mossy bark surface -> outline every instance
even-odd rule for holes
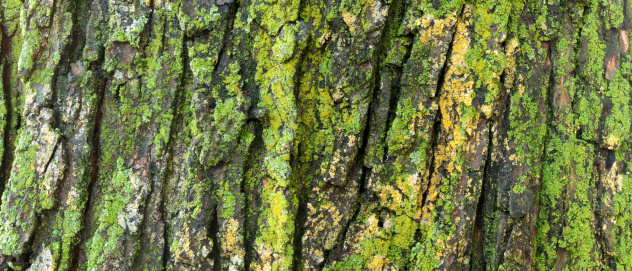
[[[632,58],[629,51],[632,5],[630,0],[92,0],[3,0],[0,4],[0,139],[0,270],[564,270],[631,270],[632,264]]]

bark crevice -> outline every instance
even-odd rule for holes
[[[488,124],[488,135],[487,154],[485,160],[485,164],[483,172],[481,190],[478,200],[474,218],[475,220],[471,238],[473,241],[471,245],[473,249],[472,249],[470,257],[470,262],[475,264],[470,264],[470,270],[487,270],[487,263],[483,254],[484,248],[485,233],[484,230],[484,222],[485,216],[483,208],[487,198],[487,178],[488,180],[492,161],[493,143],[493,137],[494,135],[493,130],[494,124],[493,121]],[[482,266],[474,266],[478,261]],[[502,77],[500,82],[503,82]]]
[[[94,187],[98,180],[99,168],[100,146],[100,141],[102,128],[103,110],[103,107],[107,85],[103,79],[98,86],[98,91],[96,113],[92,134],[90,135],[89,140],[91,149],[90,158],[90,178],[86,190],[87,197],[85,200],[81,221],[82,220],[81,226],[82,228],[79,232],[78,241],[74,249],[74,256],[72,261],[70,270],[79,270],[80,255],[81,247],[84,241],[84,237],[88,234],[86,226],[89,222],[90,216],[90,212],[93,208],[92,200],[94,193]],[[100,67],[105,58],[105,51],[103,47],[99,52],[98,58],[95,62],[95,67]],[[96,71],[105,77],[106,73],[100,68]]]
[[[12,133],[13,133],[13,127],[16,131],[20,126],[12,127],[12,121],[14,112],[12,96],[10,84],[11,78],[11,66],[14,63],[9,63],[7,57],[10,51],[11,44],[10,39],[6,32],[4,25],[0,27],[0,31],[2,36],[2,41],[0,47],[0,61],[2,61],[2,86],[3,96],[5,103],[6,111],[5,120],[6,118],[5,126],[1,128],[4,130],[3,147],[4,151],[2,157],[2,163],[0,166],[2,170],[0,177],[0,196],[3,192],[10,175],[14,157],[14,147]],[[4,22],[4,14],[2,14],[2,22]],[[0,204],[2,203],[2,199],[0,197]]]
[[[438,107],[436,113],[435,118],[432,123],[433,126],[431,131],[430,140],[430,153],[432,154],[430,158],[428,178],[426,183],[430,184],[436,169],[435,160],[435,156],[438,144],[438,139],[443,116],[442,117],[441,107]],[[456,30],[456,23],[452,30],[450,42],[446,51],[444,62],[437,78],[437,85],[433,99],[438,100],[441,94],[441,91],[444,85],[446,78],[445,79],[449,66],[451,56],[453,52]],[[422,199],[420,208],[424,208],[429,190],[428,188],[423,190]],[[464,6],[457,17],[457,23],[460,21],[466,6]]]

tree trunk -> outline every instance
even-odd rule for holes
[[[572,270],[632,270],[632,58],[628,53],[632,20],[632,0],[484,0],[3,0],[0,4],[1,27],[0,164],[0,270]]]

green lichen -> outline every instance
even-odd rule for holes
[[[565,140],[555,137],[549,140],[547,155],[550,160],[544,167],[542,181],[541,202],[537,227],[539,231],[536,235],[538,252],[533,264],[539,269],[543,270],[554,267],[559,260],[564,260],[564,266],[585,270],[596,268],[595,236],[593,234],[591,222],[593,216],[591,206],[590,191],[595,178],[591,162],[594,158],[592,154],[594,150],[591,146],[574,139]],[[569,251],[569,257],[558,259],[558,247]],[[568,206],[565,202],[572,202]]]
[[[88,262],[87,263],[87,270],[99,270],[101,266],[109,256],[119,248],[120,238],[126,230],[122,224],[121,217],[127,213],[126,208],[136,191],[136,187],[132,184],[139,181],[139,176],[134,173],[132,169],[124,167],[124,161],[120,156],[117,160],[117,168],[113,175],[109,183],[103,190],[103,195],[102,204],[96,209],[100,211],[96,221],[97,225],[96,232],[87,243],[88,250],[87,253]]]

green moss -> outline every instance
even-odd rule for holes
[[[290,187],[291,166],[289,162],[295,138],[295,133],[298,129],[296,101],[294,95],[296,73],[308,33],[304,23],[292,23],[297,19],[299,8],[299,0],[281,0],[277,2],[265,3],[254,3],[248,7],[249,17],[260,24],[262,28],[255,30],[252,45],[257,50],[254,54],[256,65],[255,81],[261,91],[258,107],[266,108],[269,113],[264,122],[263,138],[266,152],[263,166],[267,175],[263,180],[264,185],[261,192],[261,204],[258,231],[254,244],[258,258],[268,258],[267,253],[277,254],[274,259],[270,258],[261,262],[254,262],[251,268],[261,267],[265,264],[274,269],[286,270],[291,267],[293,255],[294,214],[292,211],[298,207],[294,189]]]
[[[109,37],[109,42],[129,42],[134,47],[139,49],[141,45],[140,42],[141,34],[144,30],[146,25],[149,20],[148,15],[148,10],[139,4],[120,4],[113,6],[110,10],[110,16],[109,20],[112,25]],[[131,22],[127,21],[131,18]]]
[[[422,271],[431,270],[435,270],[440,267],[442,262],[440,257],[441,251],[445,249],[445,245],[443,240],[447,240],[449,236],[445,235],[444,231],[436,229],[435,223],[429,223],[433,226],[422,226],[422,242],[418,242],[416,246],[412,250],[415,257],[414,262],[414,269]],[[439,242],[425,241],[426,240],[439,240]]]
[[[624,79],[623,73],[625,73],[627,68],[622,65],[622,69],[618,72],[610,82],[608,87],[608,91],[604,92],[604,96],[609,97],[612,104],[612,108],[610,113],[603,117],[602,145],[610,149],[617,149],[624,142],[628,141],[630,137],[629,135],[630,127],[632,123],[632,117],[629,106],[631,99],[628,91],[632,88],[628,80]]]
[[[414,140],[416,126],[416,119],[430,113],[428,108],[423,108],[420,113],[415,105],[413,105],[411,99],[401,99],[399,102],[395,118],[390,127],[386,141],[390,152],[396,153],[407,149]]]
[[[465,62],[473,75],[476,89],[481,89],[485,90],[482,94],[484,95],[485,101],[483,106],[493,107],[496,103],[502,84],[501,80],[501,75],[507,67],[507,56],[503,53],[498,45],[504,41],[506,37],[509,20],[509,15],[522,9],[524,4],[519,1],[513,1],[509,2],[501,1],[483,1],[476,4],[472,7],[473,25],[473,42],[465,57]],[[489,12],[492,8],[494,12]]]
[[[185,12],[185,8],[180,8],[178,14],[178,18],[180,23],[180,27],[185,33],[189,35],[195,33],[196,31],[208,29],[215,22],[219,20],[221,15],[218,11],[218,7],[214,5],[208,8],[202,7],[203,8],[190,7],[194,9],[193,14],[193,18],[186,13]]]
[[[590,193],[593,185],[594,175],[592,165],[594,149],[590,146],[573,139],[563,140],[553,136],[549,142],[547,155],[550,160],[544,167],[542,180],[541,201],[537,226],[536,240],[538,252],[534,261],[536,267],[543,270],[555,266],[558,246],[571,252],[565,263],[569,267],[588,270],[596,267],[595,261],[597,252],[594,248],[595,244],[591,223],[593,214],[592,213]]]
[[[579,56],[579,67],[583,79],[590,83],[596,90],[602,91],[606,90],[607,86],[604,76],[603,62],[604,64],[606,46],[599,36],[600,28],[600,20],[596,11],[597,7],[593,5],[591,8],[592,12],[587,13],[584,18],[585,23],[581,32],[581,40],[585,49],[583,49]]]
[[[52,169],[54,165],[60,167],[64,165],[58,165],[59,161],[53,157],[59,134],[47,124],[39,123],[39,119],[31,115],[31,125],[20,138],[15,151],[16,157],[13,163],[13,170],[2,197],[2,205],[0,209],[0,217],[12,222],[3,224],[0,228],[0,240],[4,240],[0,246],[0,250],[7,255],[12,255],[21,252],[24,247],[26,240],[23,234],[30,235],[36,226],[34,217],[43,211],[49,209],[53,206],[53,200],[59,176],[50,176],[46,169]],[[46,173],[43,179],[38,175]],[[47,165],[42,163],[52,162]],[[32,131],[39,128],[40,131]]]
[[[614,238],[615,254],[614,258],[616,262],[617,269],[622,268],[624,269],[632,267],[632,228],[630,228],[632,221],[632,195],[632,190],[630,186],[632,183],[632,176],[630,172],[623,172],[619,175],[621,183],[619,189],[614,196],[614,215],[616,226],[611,233]],[[621,159],[620,162],[624,162]],[[627,161],[629,167],[629,161]]]
[[[96,232],[87,243],[88,250],[86,255],[88,259],[87,266],[87,270],[99,270],[106,259],[110,255],[119,248],[120,237],[124,234],[125,230],[120,223],[119,218],[127,213],[126,206],[131,203],[130,201],[136,190],[132,182],[139,182],[139,176],[133,173],[132,168],[125,168],[123,159],[119,157],[117,160],[117,168],[112,177],[109,183],[103,190],[103,199],[101,204],[97,210],[101,210],[96,221],[97,225]]]
[[[390,262],[389,256],[396,256],[395,259],[401,255],[396,255],[396,247],[391,245],[391,235],[388,229],[379,226],[379,221],[389,221],[384,223],[392,223],[392,217],[387,213],[380,213],[371,207],[365,207],[366,209],[361,210],[354,223],[362,230],[358,232],[354,232],[354,236],[350,236],[352,243],[348,244],[346,249],[354,252],[353,254],[347,255],[340,262],[336,262],[323,270],[342,270],[381,270],[384,266]],[[395,255],[389,255],[390,249],[392,249]]]
[[[20,14],[23,3],[19,0],[8,0],[2,2],[3,17],[3,25],[9,37],[14,35],[17,31],[19,27],[19,22]]]

